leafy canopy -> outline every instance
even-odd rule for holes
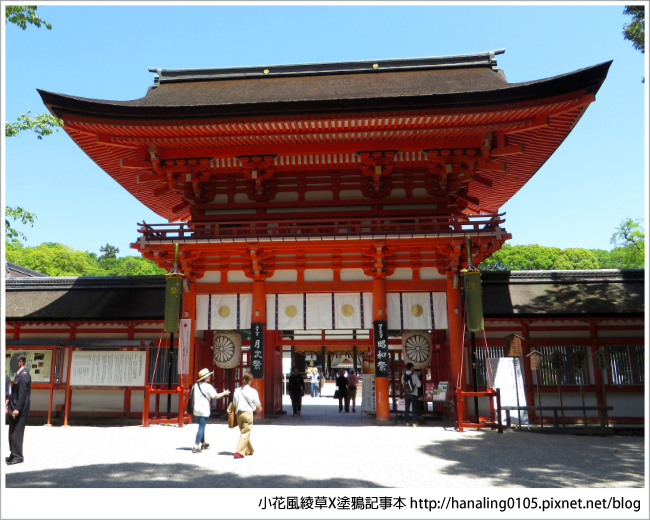
[[[10,137],[18,135],[27,130],[33,130],[39,139],[58,131],[58,128],[63,126],[63,121],[49,114],[41,114],[31,117],[31,110],[20,115],[16,121],[12,123],[5,121],[5,136]],[[25,31],[29,23],[39,28],[44,25],[50,31],[52,27],[51,24],[40,18],[36,12],[37,6],[5,6],[5,22],[16,25]]]
[[[634,48],[644,53],[645,39],[645,33],[644,29],[645,21],[645,6],[640,5],[638,6],[626,6],[623,12],[626,15],[632,16],[632,21],[623,25],[623,34],[625,39],[632,42]]]
[[[514,270],[572,270],[645,268],[645,255],[644,234],[641,229],[640,221],[627,218],[620,224],[611,238],[611,242],[615,247],[610,251],[579,248],[568,248],[563,250],[558,248],[535,245],[513,246],[505,243],[502,248],[480,264],[480,269],[485,271]]]
[[[33,247],[25,247],[18,241],[6,243],[6,259],[21,266],[52,276],[128,276],[165,274],[166,271],[145,258],[128,256],[119,258],[103,256],[99,258],[95,254],[76,250],[63,244],[49,242]],[[108,251],[119,251],[116,247],[107,244],[104,248],[109,248]]]
[[[5,15],[6,21],[4,22],[14,24],[24,30],[26,30],[28,23],[39,28],[43,25],[50,31],[52,27],[51,24],[40,18],[36,12],[38,8],[35,6],[5,6]]]
[[[37,216],[27,211],[20,206],[15,208],[9,207],[5,207],[5,235],[7,240],[13,240],[19,238],[27,240],[26,236],[21,232],[12,227],[11,223],[9,222],[9,218],[15,221],[19,221],[23,224],[33,226]]]

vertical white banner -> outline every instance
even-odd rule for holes
[[[189,362],[191,338],[191,319],[181,319],[179,323],[179,354],[180,358],[178,364],[178,374],[189,374]]]

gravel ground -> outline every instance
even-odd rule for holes
[[[400,425],[376,426],[372,415],[357,413],[339,413],[334,399],[305,396],[302,415],[294,418],[287,400],[284,408],[289,414],[260,421],[254,425],[251,438],[256,451],[254,456],[239,461],[232,457],[238,440],[238,429],[229,430],[223,418],[211,418],[206,431],[210,448],[199,454],[192,453],[191,449],[197,426],[101,426],[27,426],[25,436],[25,463],[3,467],[7,487],[68,488],[166,488],[170,487],[215,488],[500,488],[627,488],[644,486],[645,441],[643,437],[625,436],[587,436],[542,434],[513,430],[501,434],[488,430],[460,432],[431,423],[416,428]],[[6,429],[4,425],[2,452],[7,455]],[[318,471],[310,471],[310,461],[317,461]]]

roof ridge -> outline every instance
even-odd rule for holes
[[[193,81],[220,80],[263,77],[296,76],[314,75],[396,71],[483,66],[489,66],[496,70],[496,55],[505,53],[505,48],[491,51],[469,54],[374,60],[366,60],[293,64],[262,65],[238,67],[170,69],[150,67],[148,71],[158,74],[154,79],[154,87],[162,83]]]

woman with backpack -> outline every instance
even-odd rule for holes
[[[417,427],[419,419],[419,401],[418,390],[421,385],[419,377],[413,370],[414,365],[411,361],[406,364],[406,371],[403,376],[403,387],[405,402],[405,416],[406,426],[412,426]],[[413,422],[411,423],[409,419],[411,406],[413,411]]]
[[[205,442],[205,429],[210,413],[210,403],[212,399],[224,397],[230,394],[229,390],[218,393],[210,383],[210,376],[214,373],[205,368],[199,372],[197,381],[191,390],[190,399],[193,400],[193,414],[198,420],[198,429],[194,445],[192,449],[192,453],[199,453],[204,449],[208,448],[209,444]]]

